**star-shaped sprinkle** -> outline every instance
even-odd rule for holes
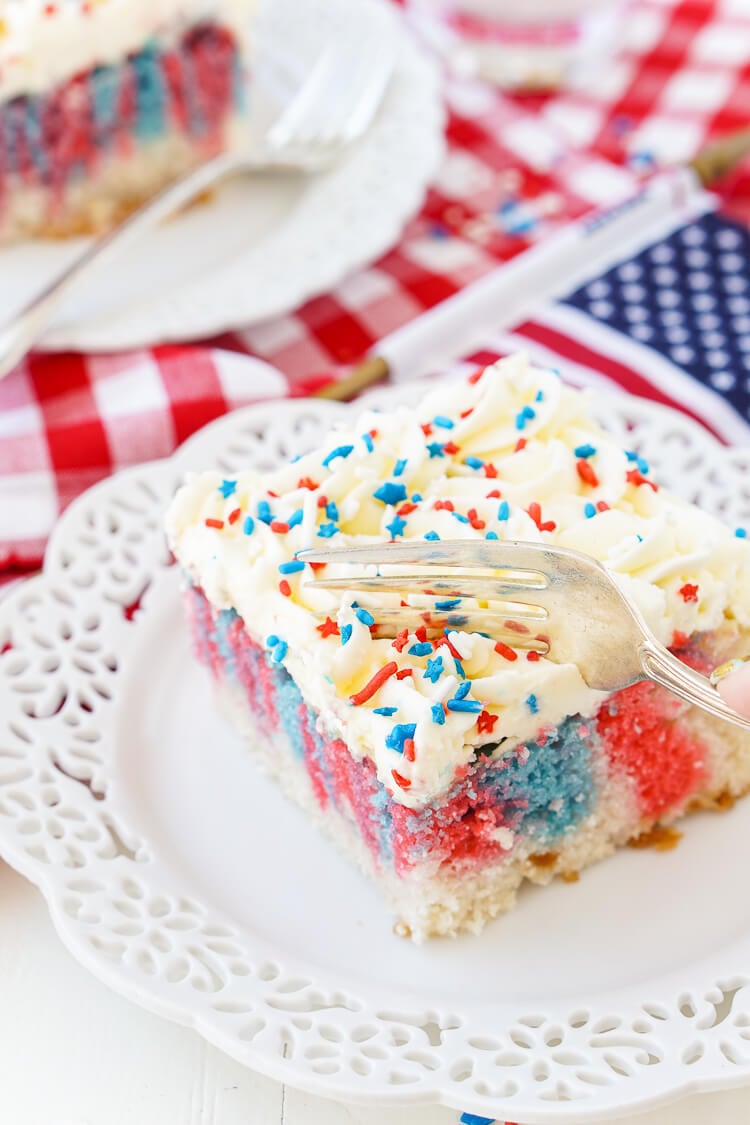
[[[338,636],[340,631],[337,622],[327,616],[325,621],[316,627],[323,638],[334,635]]]
[[[385,526],[390,535],[393,540],[399,536],[403,536],[403,532],[406,526],[406,520],[396,515],[390,523]]]
[[[442,674],[444,670],[442,655],[438,655],[435,659],[428,659],[426,668],[423,674],[423,679],[428,679],[435,684]]]
[[[224,479],[221,483],[218,489],[221,494],[225,499],[230,497],[236,492],[237,484],[236,480],[230,480]]]

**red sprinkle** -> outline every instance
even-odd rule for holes
[[[401,680],[409,676],[413,675],[413,670],[410,666],[406,668],[402,669],[396,673],[397,680]]]
[[[411,787],[411,780],[404,777],[397,770],[392,770],[392,775],[395,781],[402,789],[407,790]]]
[[[470,407],[463,411],[459,415],[462,419],[467,417],[473,413],[474,407]]]
[[[461,661],[462,659],[461,655],[447,636],[444,634],[436,641],[437,646],[443,646],[447,647],[452,657],[457,660]]]
[[[657,485],[646,477],[636,468],[626,471],[626,481],[637,486],[645,484],[652,488],[653,491],[658,491],[658,485]]]
[[[527,439],[522,437],[518,439],[518,440],[515,446],[515,452],[519,452],[525,448],[527,444]]]
[[[284,578],[279,584],[279,590],[283,596],[287,597],[291,596],[291,588],[289,582]]]
[[[453,503],[449,500],[437,500],[434,506],[435,510],[442,510],[453,511],[454,507]]]
[[[279,497],[279,494],[269,489],[267,491],[267,495],[275,499]]]
[[[496,467],[490,462],[484,464],[484,473],[487,478],[496,478],[498,475],[498,471]]]
[[[518,656],[517,652],[509,646],[501,641],[497,641],[494,647],[496,652],[502,656],[507,660],[512,662],[517,660]]]
[[[482,376],[484,372],[484,368],[479,368],[473,373],[468,378],[468,383],[473,385],[477,383]]]
[[[528,627],[520,622],[513,619],[504,621],[504,627],[519,634],[527,635],[530,631]]]
[[[273,520],[269,525],[271,531],[278,533],[285,534],[290,531],[289,524],[283,521]]]
[[[317,508],[326,508],[328,501],[327,496],[323,495],[319,495],[317,502]]]
[[[698,595],[699,587],[697,584],[685,583],[678,591],[684,602],[698,602]]]
[[[443,448],[444,452],[450,455],[457,455],[460,451],[460,447],[453,442],[449,441],[443,444]]]
[[[478,733],[492,733],[494,727],[499,717],[499,715],[483,710],[480,714],[478,720]]]
[[[241,514],[241,508],[236,508],[229,514],[228,519],[228,524],[233,525],[240,518]]]
[[[416,504],[411,502],[407,502],[402,505],[396,512],[397,516],[402,517],[406,516],[416,510],[417,506]]]
[[[534,522],[540,531],[554,531],[557,524],[553,521],[542,522],[542,510],[539,502],[532,502],[527,509],[527,513]]]
[[[392,642],[392,646],[400,653],[408,643],[409,632],[408,628],[405,628],[400,631]]]
[[[422,643],[426,642],[427,638],[425,625],[422,625],[415,631],[415,635],[418,641]]]
[[[415,759],[415,747],[413,739],[406,739],[403,744],[403,755],[405,760],[412,763]]]
[[[325,621],[316,627],[323,637],[327,637],[333,635],[340,635],[340,630],[338,624],[328,616]]]
[[[430,423],[421,424],[421,428],[425,436],[430,436],[432,433],[432,427]]]
[[[308,564],[312,569],[312,570],[316,572],[326,567],[328,563],[322,562],[311,562]]]
[[[224,527],[224,521],[222,520],[210,518],[205,518],[205,525],[210,528],[221,529]]]
[[[502,497],[501,491],[498,489],[494,489],[486,495],[487,499],[493,498],[494,499],[501,499]]]
[[[534,650],[529,650],[527,653],[527,661],[532,662],[536,662],[540,660],[540,655],[538,651]]]
[[[596,503],[596,508],[598,512],[603,512],[609,510],[609,506],[610,507],[606,501],[601,500]]]
[[[577,471],[580,478],[583,482],[592,487],[598,487],[600,482],[595,471],[589,461],[582,458],[577,461],[576,466]]]
[[[395,661],[391,661],[377,672],[360,691],[350,697],[350,701],[353,705],[358,706],[368,701],[390,677],[398,671],[398,667]]]
[[[481,530],[486,526],[486,522],[479,518],[476,509],[472,508],[466,513],[471,527],[477,530]]]
[[[378,436],[378,432],[379,432],[376,428],[369,430],[369,436],[373,439],[374,439]]]
[[[300,478],[297,483],[297,488],[304,488],[313,491],[320,487],[318,483],[308,476]]]

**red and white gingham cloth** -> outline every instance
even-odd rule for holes
[[[168,346],[117,355],[33,355],[0,385],[0,582],[38,566],[48,534],[59,513],[81,491],[119,467],[167,455],[192,432],[229,409],[260,398],[307,393],[328,379],[343,376],[379,339],[563,224],[630,191],[655,161],[687,161],[706,139],[746,124],[750,113],[750,13],[744,0],[633,0],[621,53],[595,80],[555,96],[512,98],[477,83],[452,81],[448,84],[448,154],[420,214],[409,223],[399,243],[380,260],[294,312],[201,346]],[[737,176],[731,193],[737,214],[750,215],[750,177]],[[247,363],[247,355],[259,357],[275,368]]]

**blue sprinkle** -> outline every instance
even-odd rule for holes
[[[273,634],[267,637],[265,643],[267,648],[273,648],[280,643],[280,639],[277,635]]]
[[[372,437],[369,433],[365,433],[362,435],[362,439],[366,446],[368,452],[372,453],[374,450],[374,445]]]
[[[270,507],[267,501],[262,500],[258,502],[257,509],[257,514],[259,521],[269,524],[272,522],[273,518]]]
[[[253,533],[255,525],[255,521],[252,517],[248,515],[245,519],[243,525],[243,530],[244,534],[249,536]]]
[[[325,458],[322,463],[323,467],[328,467],[335,459],[340,458],[344,459],[348,457],[354,449],[354,445],[344,445],[334,448]]]
[[[369,628],[369,627],[375,623],[375,619],[372,613],[363,608],[357,608],[355,614],[359,621]]]
[[[433,647],[430,642],[419,642],[412,645],[408,650],[409,655],[423,656],[432,653]]]
[[[647,475],[649,472],[649,464],[644,458],[638,457],[636,464],[638,469],[643,475]]]
[[[532,693],[526,698],[525,703],[529,710],[532,715],[536,715],[539,710],[538,702],[536,696]]]
[[[225,499],[230,497],[235,493],[237,486],[237,482],[234,480],[223,480],[218,489],[221,494]]]
[[[469,520],[467,516],[458,512],[454,511],[450,513],[455,519],[464,524],[469,524]]]
[[[424,534],[424,539],[430,541],[440,541],[440,536],[436,531],[432,530]]]
[[[396,515],[393,520],[386,527],[390,534],[392,539],[396,538],[403,535],[404,528],[406,527],[406,520]]]
[[[496,532],[492,531],[486,532],[485,539],[488,540],[498,540],[498,536]]]
[[[297,573],[304,570],[305,566],[304,562],[300,560],[291,560],[278,565],[278,570],[282,575]]]
[[[521,430],[525,428],[527,419],[526,418],[525,413],[521,412],[516,415],[515,421],[515,425],[516,429]]]
[[[540,402],[544,400],[544,392],[540,389],[535,396],[535,400],[536,402]]]
[[[346,624],[341,627],[340,633],[341,641],[342,646],[346,644],[349,640],[352,634],[353,628],[352,624]]]
[[[454,429],[454,423],[449,417],[438,415],[433,418],[433,424],[441,428],[448,429]]]
[[[573,451],[576,458],[583,459],[587,459],[596,454],[597,450],[594,446],[588,443],[575,447]]]
[[[437,682],[444,670],[442,656],[438,655],[435,659],[428,659],[426,668],[423,674],[423,678],[428,679],[433,683]]]
[[[464,680],[466,679],[466,675],[461,661],[454,657],[454,662],[457,674]]]
[[[431,706],[432,721],[438,725],[444,725],[445,721],[445,714],[443,706],[441,703],[437,703]]]
[[[465,699],[454,699],[448,701],[447,705],[448,709],[455,712],[480,713],[482,709],[482,702]]]
[[[404,742],[409,739],[413,739],[416,731],[416,722],[409,724],[396,724],[386,737],[385,743],[388,748],[396,751],[403,754]]]
[[[484,467],[484,462],[480,459],[476,457],[470,456],[466,457],[464,463],[469,467],[473,469],[480,469]]]
[[[407,459],[398,459],[394,466],[393,471],[393,476],[398,477],[402,475],[407,464]]]
[[[273,664],[280,664],[288,653],[288,644],[282,640],[275,647],[272,653],[271,657]]]
[[[504,499],[499,506],[497,516],[498,521],[506,521],[509,519],[510,509],[508,502]]]
[[[461,604],[462,598],[458,598],[436,602],[435,607],[436,610],[445,611],[449,611]]]
[[[386,482],[377,489],[373,494],[374,498],[386,505],[392,505],[400,502],[406,500],[407,494],[405,486],[400,483]]]
[[[734,533],[737,538],[743,539],[747,538],[747,532],[745,528],[739,527],[736,528]]]
[[[415,503],[421,502],[423,498],[421,494],[415,492],[411,497],[411,501]]]
[[[321,525],[317,533],[319,537],[330,538],[340,530],[336,524],[332,522],[329,522]]]
[[[587,502],[584,508],[584,515],[589,519],[595,516],[597,511],[595,506],[592,502]]]
[[[496,1119],[490,1119],[470,1113],[463,1113],[459,1120],[460,1125],[496,1125]]]
[[[335,502],[331,501],[326,504],[325,512],[329,520],[335,521],[339,521],[339,514],[337,506]]]
[[[388,717],[392,716],[397,710],[397,707],[380,707],[373,709],[373,714],[376,714]]]
[[[633,462],[637,462],[639,457],[638,453],[633,450],[625,450],[625,454],[628,461]]]
[[[468,617],[464,615],[451,614],[448,620],[449,625],[453,629],[460,628],[468,624]]]
[[[304,513],[302,508],[297,508],[288,519],[287,523],[290,529],[302,523]]]
[[[636,537],[639,543],[642,543],[643,541],[643,536],[639,534]]]
[[[431,442],[433,443],[428,443],[426,447],[428,451],[430,459],[440,457],[444,457],[444,453],[443,446],[437,442]]]
[[[454,698],[458,700],[464,699],[471,689],[471,681],[467,680],[458,687],[455,693]]]

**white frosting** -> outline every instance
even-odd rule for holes
[[[444,646],[425,656],[409,654],[415,637],[399,653],[389,639],[375,639],[350,604],[354,597],[365,608],[368,596],[354,593],[342,597],[315,588],[311,568],[284,576],[278,569],[303,548],[387,540],[400,500],[389,506],[372,495],[385,480],[403,486],[407,497],[422,496],[404,516],[403,538],[437,532],[441,538],[483,539],[489,531],[501,538],[554,542],[583,551],[601,560],[640,609],[657,637],[669,645],[675,634],[715,629],[728,614],[750,625],[750,585],[744,579],[750,563],[750,546],[717,520],[641,480],[648,466],[635,462],[590,419],[586,395],[565,387],[553,373],[531,368],[524,357],[512,357],[487,370],[478,383],[442,385],[415,410],[363,414],[351,430],[336,432],[322,448],[269,474],[241,473],[232,496],[222,496],[222,478],[214,472],[193,476],[173,500],[167,522],[170,543],[180,563],[217,608],[236,607],[253,636],[263,641],[273,633],[289,646],[283,660],[306,698],[359,755],[370,755],[384,784],[400,802],[417,807],[449,788],[460,766],[471,762],[475,746],[503,739],[502,753],[574,713],[591,714],[604,697],[585,686],[577,667],[541,659],[531,663],[523,652],[510,662],[483,635],[458,632],[449,634],[472,687],[465,699],[482,703],[481,732],[474,713],[448,710],[441,726],[434,721],[432,706],[453,698],[461,681],[452,656]],[[401,680],[392,675],[368,702],[355,707],[348,700],[391,660],[414,673]],[[386,742],[395,724],[415,724],[413,761]],[[276,531],[258,518],[258,501],[266,501],[277,521],[302,516],[288,533]],[[320,635],[318,611],[351,628],[350,640]],[[444,671],[434,681],[423,674],[439,653]],[[587,483],[578,471],[581,460],[592,468],[597,484]],[[323,465],[326,456],[343,445],[354,450]],[[435,503],[447,500],[477,528]],[[322,524],[340,528],[330,539],[319,535]],[[452,441],[459,453],[430,456]],[[319,507],[320,496],[336,504],[337,512]],[[255,519],[251,535],[243,529],[247,512]],[[283,596],[278,583],[288,581],[292,597]],[[432,421],[436,417],[454,422],[449,430]],[[395,708],[393,715],[375,715],[374,708]],[[206,526],[206,519],[225,521],[222,528]],[[297,487],[303,477],[319,488]],[[465,458],[484,462],[470,468]],[[503,500],[486,495],[498,489]]]
[[[155,36],[174,40],[191,25],[207,19],[214,20],[231,29],[244,45],[248,41],[257,0],[57,0],[53,5],[46,0],[0,0],[0,102],[22,94],[35,94],[53,87],[76,74],[96,66],[116,63]]]

